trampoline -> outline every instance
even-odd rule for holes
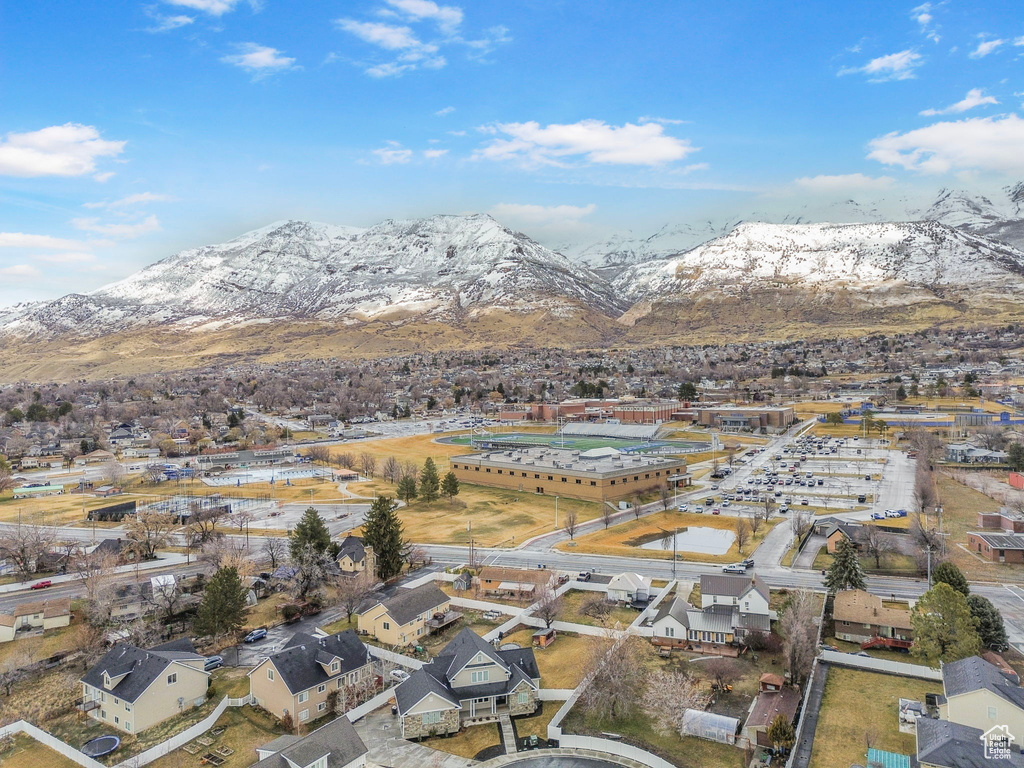
[[[81,749],[82,753],[89,757],[96,758],[110,754],[119,748],[121,741],[119,737],[112,735],[105,735],[90,740],[83,745]]]

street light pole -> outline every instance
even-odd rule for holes
[[[557,532],[558,528],[558,503],[559,497],[556,495],[554,503],[554,528]]]

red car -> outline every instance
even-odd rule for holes
[[[42,580],[28,587],[33,590],[47,588],[52,586],[52,580]]]

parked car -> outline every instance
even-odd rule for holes
[[[866,495],[864,494],[859,494],[857,498],[858,499],[858,503],[865,503],[866,501]]]
[[[245,643],[253,643],[263,639],[267,636],[268,632],[266,628],[259,628],[252,631],[246,635],[243,641]]]
[[[223,657],[219,655],[213,655],[205,659],[204,666],[204,671],[211,671],[219,668],[223,666]]]
[[[871,519],[876,520],[882,520],[886,518],[886,514],[879,512],[873,512],[871,515]]]
[[[779,506],[778,511],[780,513],[784,514],[788,512],[789,508],[788,504],[784,503]]]
[[[722,507],[725,508],[730,506],[731,502],[727,499],[725,499],[722,503]]]
[[[678,511],[681,512],[687,512],[689,508],[687,503],[683,503],[678,506]]]
[[[712,506],[715,502],[714,498],[713,497],[709,497],[705,499],[704,504],[707,506]]]
[[[822,650],[826,650],[830,651],[839,652],[839,648],[832,645],[823,644],[820,646]]]
[[[397,682],[402,683],[406,681],[410,678],[410,674],[404,670],[396,669],[390,672],[389,676],[392,680]]]
[[[586,582],[591,580],[592,574],[588,571],[583,571],[578,574],[577,581],[581,581]]]
[[[30,585],[29,589],[35,590],[48,588],[52,586],[52,580],[43,580]]]
[[[748,558],[742,561],[742,565],[746,568],[752,568],[755,564],[754,558]]]
[[[804,498],[800,500],[800,504],[804,506],[810,505],[809,504],[809,500],[805,498]]]
[[[720,508],[715,507],[717,508],[712,509],[712,514],[715,515],[720,515],[721,511]]]
[[[723,573],[734,574],[746,574],[746,566],[741,563],[735,563],[727,565],[722,568]]]

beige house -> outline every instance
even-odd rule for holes
[[[451,610],[450,598],[435,583],[431,582],[412,589],[399,588],[393,596],[385,598],[376,597],[369,600],[360,608],[357,625],[359,633],[372,636],[382,643],[395,646],[406,646],[415,644],[421,637],[444,628],[459,620],[463,614]]]
[[[62,598],[53,600],[19,604],[11,614],[0,614],[0,643],[14,641],[19,631],[46,630],[69,626],[71,619],[71,602],[69,598]]]
[[[127,733],[139,733],[204,702],[207,694],[209,673],[204,671],[205,657],[196,654],[191,642],[185,639],[159,645],[147,650],[127,644],[118,644],[104,655],[81,679],[82,701],[76,706],[95,720]]]
[[[365,547],[362,540],[358,537],[352,536],[346,536],[340,543],[340,547],[337,562],[342,573],[350,574],[375,573],[375,561],[372,547]]]
[[[908,648],[912,645],[913,634],[909,610],[885,607],[881,598],[862,590],[845,590],[837,593],[834,599],[833,617],[836,637],[847,642],[864,643],[872,642],[889,647]]]
[[[940,719],[986,731],[998,725],[1005,725],[1011,734],[1024,734],[1024,689],[1007,677],[994,665],[977,656],[945,664],[942,669],[945,703],[940,704],[939,711]]]
[[[256,703],[280,719],[290,716],[296,725],[323,717],[332,711],[330,699],[336,697],[335,712],[345,712],[353,695],[374,681],[373,659],[354,631],[348,630],[328,637],[316,637],[303,633],[295,634],[283,649],[265,659],[249,672],[250,692]]]
[[[403,738],[411,739],[458,732],[463,726],[495,722],[503,715],[515,716],[535,713],[539,702],[540,676],[532,648],[513,648],[499,651],[470,629],[465,628],[428,664],[417,670],[394,691],[398,712],[401,718]]]

